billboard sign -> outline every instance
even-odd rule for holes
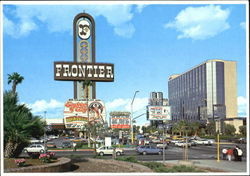
[[[112,111],[114,112],[110,112],[110,127],[112,128],[116,128],[121,129],[130,128],[130,112],[122,111]]]
[[[120,128],[124,129],[126,128],[130,128],[130,118],[111,118],[111,128]]]
[[[82,128],[80,127],[89,121],[97,121],[104,122],[106,118],[106,115],[105,106],[103,102],[99,100],[81,101],[83,100],[69,100],[65,103],[64,110],[64,121],[66,128]]]
[[[149,118],[149,120],[171,120],[171,113],[170,106],[148,106]]]

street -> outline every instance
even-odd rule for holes
[[[213,144],[212,146],[206,146],[202,145],[194,146],[188,148],[188,159],[217,159],[217,145]],[[182,160],[184,155],[184,149],[180,147],[177,147],[171,144],[170,144],[166,150],[165,155],[165,159],[168,160]],[[124,154],[125,152],[124,156],[135,156],[137,160],[142,161],[158,161],[162,160],[163,156],[161,155],[138,155],[135,150],[136,149],[130,148],[126,148]],[[94,152],[92,151],[77,151],[73,152],[72,150],[64,151],[55,151],[53,150],[56,154],[57,157],[71,157],[72,155],[85,158],[88,157],[94,157]],[[243,161],[245,161],[246,160],[245,155],[246,157],[246,144],[237,144],[237,145],[241,147],[243,151]],[[221,144],[219,149],[233,147],[235,144]],[[103,158],[110,158],[111,160],[112,156],[110,155],[106,156],[103,156]],[[24,153],[23,153],[19,156],[24,157],[28,155]]]

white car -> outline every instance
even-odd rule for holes
[[[193,140],[193,142],[194,142],[198,145],[212,145],[213,142],[209,140],[205,139],[200,139],[198,140]]]
[[[100,148],[96,149],[97,154],[101,156],[106,155],[111,155],[114,153],[114,149],[117,156],[121,155],[125,154],[124,153],[123,149],[115,148],[108,146],[101,146],[103,147],[98,147]]]
[[[156,145],[157,148],[162,148],[163,150],[163,148],[167,149],[168,148],[166,143],[164,144],[160,144],[162,143]]]
[[[191,147],[191,143],[187,142],[187,144],[185,141],[181,141],[177,143],[175,143],[175,146],[181,147],[185,147],[187,145],[189,147]]]
[[[171,143],[175,144],[181,142],[180,140],[170,140],[170,144]]]
[[[43,153],[47,152],[47,148],[40,144],[33,144],[25,148],[24,149],[23,151],[27,153],[34,153],[32,152],[37,153]]]

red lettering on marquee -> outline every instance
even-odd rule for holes
[[[69,111],[72,112],[80,112],[85,113],[87,110],[87,104],[83,103],[78,103],[80,102],[75,103],[71,102],[67,102],[65,105],[65,107],[69,108]]]

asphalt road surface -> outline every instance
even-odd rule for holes
[[[188,159],[216,159],[217,157],[217,145],[213,144],[215,145],[209,146],[205,146],[201,145],[195,146],[188,148]],[[184,149],[180,147],[172,146],[174,145],[169,145],[167,149],[165,151],[165,159],[168,160],[180,160],[184,159]],[[56,151],[56,156],[61,157],[77,157],[79,158],[94,157],[94,152],[92,151]],[[124,156],[134,156],[140,161],[159,161],[163,159],[163,155],[156,155],[158,154],[152,155],[138,155],[134,149],[130,149],[130,150],[126,149],[124,153],[125,153]],[[242,148],[243,152],[243,161],[247,159],[245,158],[246,154],[246,144],[236,144],[238,145]],[[222,144],[224,145],[220,145],[220,149],[225,148],[232,147],[235,145],[233,144]],[[24,157],[28,155],[22,152],[21,157]],[[108,156],[104,156],[104,158],[113,158],[111,157],[113,156],[109,155]]]

